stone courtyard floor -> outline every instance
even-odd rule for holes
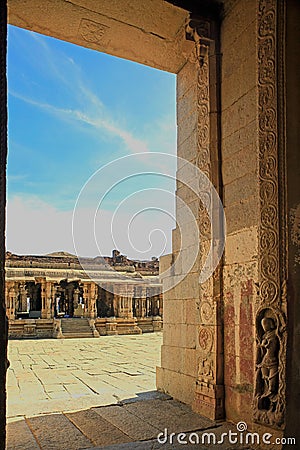
[[[160,364],[160,349],[162,341],[162,333],[151,333],[139,335],[111,336],[104,336],[100,338],[72,339],[15,340],[9,340],[8,357],[11,365],[8,370],[7,385],[8,396],[7,413],[8,418],[19,416],[30,416],[44,413],[76,410],[96,406],[112,404],[126,398],[136,397],[138,393],[156,390],[155,380],[156,366]]]
[[[201,445],[179,444],[176,436],[164,444],[158,442],[157,435],[167,429],[168,433],[187,433],[186,440],[193,432],[193,440],[198,434],[200,441],[203,432],[213,432],[216,439],[229,429],[235,430],[235,425],[217,423],[193,413],[189,407],[155,391],[155,377],[156,367],[160,362],[161,332],[134,336],[114,336],[95,339],[33,340],[9,340],[9,354],[10,366],[8,370],[7,389],[8,396],[7,407],[7,450],[74,450],[104,448],[113,450],[128,449],[177,449],[181,448],[190,449],[237,449],[242,447],[209,443]]]

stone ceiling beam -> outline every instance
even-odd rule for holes
[[[82,46],[140,63],[166,71],[177,73],[186,61],[186,56],[189,52],[191,44],[185,40],[185,23],[188,17],[188,12],[170,5],[162,0],[153,0],[149,3],[133,1],[129,3],[121,0],[110,2],[106,1],[96,2],[89,0],[76,0],[72,1],[54,0],[8,0],[8,18],[10,24]],[[167,24],[164,28],[161,24]]]

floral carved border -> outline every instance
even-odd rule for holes
[[[259,250],[260,298],[256,317],[257,343],[257,353],[261,344],[258,338],[262,320],[268,319],[273,324],[278,346],[273,358],[277,360],[277,385],[273,392],[262,392],[263,388],[256,385],[254,400],[254,420],[265,425],[282,428],[284,423],[285,407],[286,338],[286,267],[284,247],[285,243],[284,225],[285,198],[283,193],[285,189],[284,160],[284,129],[280,125],[283,120],[284,110],[282,106],[281,92],[283,87],[281,76],[283,64],[282,51],[284,40],[282,29],[284,25],[284,16],[282,12],[282,2],[275,0],[258,0],[258,7],[258,105],[259,145],[260,220],[259,241]],[[256,367],[256,379],[260,376],[260,368],[263,363]]]
[[[222,334],[219,330],[221,322],[220,287],[221,280],[220,275],[220,268],[218,268],[212,277],[199,287],[199,300],[198,304],[200,325],[198,329],[198,362],[195,395],[193,409],[213,419],[221,419],[224,415],[223,363],[222,356]],[[187,37],[195,42],[195,61],[197,69],[197,110],[198,114],[197,127],[197,155],[195,164],[218,189],[219,177],[219,167],[214,167],[212,153],[216,150],[211,148],[212,135],[216,141],[219,138],[216,122],[212,120],[212,111],[216,111],[219,105],[215,104],[218,93],[213,91],[220,81],[217,69],[219,55],[217,51],[218,39],[218,27],[215,21],[193,16],[187,26]],[[212,238],[211,227],[211,219],[208,215],[204,205],[199,201],[198,221],[202,244],[201,255],[205,255]],[[209,184],[207,184],[202,179],[200,188],[206,199],[207,206],[212,200]]]

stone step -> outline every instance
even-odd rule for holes
[[[89,328],[81,328],[77,329],[62,329],[62,332],[76,333],[81,332],[89,332],[92,330]]]
[[[70,331],[75,331],[73,332],[80,330],[91,330],[91,328],[89,327],[75,327],[71,328],[69,327],[65,328],[67,327],[62,327],[63,330]]]
[[[89,335],[85,334],[77,333],[73,335],[69,334],[63,334],[63,338],[68,339],[85,338],[94,338],[93,334],[87,334]]]
[[[62,326],[69,327],[87,326],[89,326],[89,324],[88,319],[81,319],[77,320],[71,319],[63,319],[61,322]]]
[[[93,333],[90,327],[88,319],[84,318],[70,318],[66,319],[62,319],[61,321],[61,325],[62,333],[64,338],[90,338],[94,337]]]
[[[93,332],[91,330],[87,331],[80,331],[82,330],[78,331],[68,332],[64,331],[63,334],[66,335],[72,336],[85,335],[89,335],[93,336]]]
[[[89,329],[62,329],[62,332],[67,333],[78,333],[83,332],[87,333],[91,332],[91,331],[90,327]]]
[[[87,328],[89,329],[63,329],[61,330],[69,333],[87,332],[91,332],[92,331],[91,328]]]

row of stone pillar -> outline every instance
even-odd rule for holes
[[[61,314],[77,317],[87,317],[91,318],[115,316],[121,318],[156,316],[162,314],[162,297],[159,287],[135,286],[126,283],[122,284],[114,283],[101,288],[94,282],[90,281],[84,282],[76,281],[68,282],[64,280],[57,282],[50,281],[43,277],[40,277],[31,282],[6,280],[6,295],[5,293],[7,315],[9,319],[13,319],[25,317],[40,317],[46,319],[50,319]],[[106,307],[100,313],[101,301]]]

